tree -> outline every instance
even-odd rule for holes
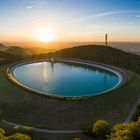
[[[1,128],[0,129],[0,140],[4,137],[5,133],[5,130]]]
[[[92,133],[96,135],[97,136],[103,136],[104,137],[110,133],[110,127],[109,123],[104,120],[99,120],[97,121],[93,124]]]
[[[133,136],[131,131],[132,130],[128,129],[128,124],[118,124],[114,126],[110,137],[109,136],[109,140],[133,140]]]
[[[118,124],[114,126],[110,137],[109,140],[119,140],[123,139],[124,140],[135,140],[140,139],[140,126],[139,122],[130,122],[132,123],[124,124]]]
[[[31,137],[27,135],[19,133],[17,133],[13,135],[8,137],[8,140],[31,140]]]
[[[31,140],[31,137],[25,134],[17,133],[10,136],[5,136],[5,130],[1,128],[0,129],[0,140]]]

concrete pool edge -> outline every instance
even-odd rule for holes
[[[13,74],[13,70],[18,66],[19,66],[32,63],[48,61],[51,61],[51,59],[44,59],[30,60],[26,60],[15,63],[8,66],[6,70],[7,76],[10,81],[16,85],[27,91],[40,95],[49,97],[57,99],[73,100],[86,99],[92,97],[93,97],[107,93],[116,89],[117,89],[123,85],[124,85],[127,80],[127,76],[125,72],[122,70],[113,66],[108,65],[100,63],[93,61],[84,60],[80,59],[68,58],[62,58],[58,57],[54,59],[57,62],[61,62],[77,64],[88,66],[95,67],[105,70],[106,70],[113,73],[119,77],[119,82],[112,88],[103,92],[101,92],[95,95],[87,96],[60,96],[54,95],[44,92],[39,91],[31,88],[23,84],[15,78]]]

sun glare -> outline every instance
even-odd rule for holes
[[[54,41],[56,37],[54,31],[52,29],[46,28],[43,28],[39,29],[36,33],[36,38],[38,41],[45,42]]]

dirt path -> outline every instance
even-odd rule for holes
[[[129,123],[130,122],[132,117],[136,111],[137,109],[137,107],[140,103],[140,96],[139,96],[136,102],[129,113],[125,121],[123,122],[125,123]],[[135,74],[140,78],[140,75],[133,72]]]
[[[129,123],[130,122],[133,115],[136,111],[137,109],[137,107],[140,103],[140,95],[138,99],[131,110],[128,115],[125,121],[123,122],[125,123]]]
[[[75,134],[82,133],[82,130],[54,130],[44,129],[33,127],[32,126],[32,131],[40,132],[54,134]],[[4,120],[2,120],[0,121],[8,125],[13,126],[24,126],[24,125],[11,122]]]

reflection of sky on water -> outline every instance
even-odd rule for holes
[[[110,72],[98,69],[93,68],[93,69],[85,67],[62,63],[54,63],[54,64],[47,62],[39,62],[37,63],[27,64],[20,66],[16,67],[13,72],[13,73],[17,80],[29,87],[37,90],[51,94],[59,95],[64,96],[78,96],[82,95],[84,96],[89,95],[93,95],[104,91],[109,89],[113,87],[117,84],[119,79],[117,76]]]

